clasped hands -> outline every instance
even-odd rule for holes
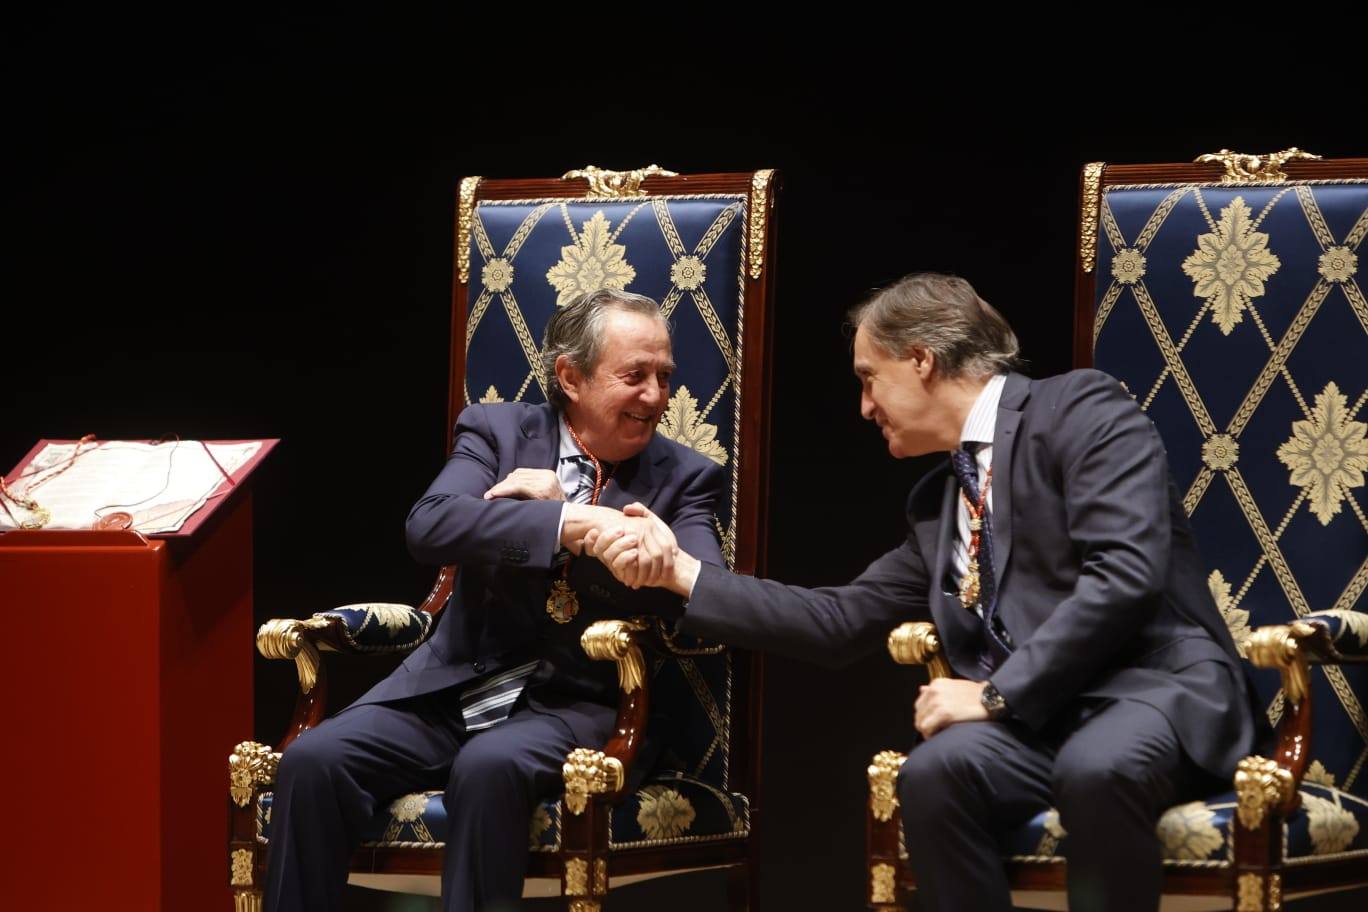
[[[563,524],[562,543],[576,553],[587,553],[601,561],[621,583],[632,588],[664,587],[688,598],[698,571],[698,561],[679,548],[673,530],[643,505],[635,502],[621,511],[583,504],[567,504],[567,516]],[[927,739],[957,722],[986,720],[988,714],[979,701],[985,682],[940,678],[920,687],[915,706],[915,728]],[[565,499],[557,475],[549,470],[517,469],[485,494],[486,499],[497,497],[561,500]]]

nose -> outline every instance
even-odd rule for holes
[[[654,378],[643,385],[642,403],[654,410],[659,408],[668,401],[669,393],[669,384],[668,380],[663,381],[658,378]]]
[[[875,420],[875,404],[872,398],[867,391],[862,390],[860,401],[860,414],[867,420]]]

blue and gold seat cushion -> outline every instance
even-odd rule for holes
[[[1325,776],[1323,768],[1314,763],[1300,790],[1302,803],[1284,825],[1283,861],[1290,864],[1313,863],[1352,857],[1368,857],[1368,801],[1332,786],[1311,781],[1311,777]],[[1178,867],[1218,867],[1230,865],[1233,855],[1231,829],[1238,805],[1233,791],[1212,798],[1173,807],[1162,816],[1157,827],[1166,865]],[[1010,835],[1005,851],[1013,861],[1046,862],[1063,861],[1067,854],[1068,837],[1054,809],[1039,814]]]
[[[749,808],[744,795],[723,792],[698,779],[679,773],[666,773],[648,778],[644,786],[614,807],[609,826],[609,845],[613,848],[645,847],[724,838],[741,838],[749,835]],[[440,790],[401,795],[371,821],[363,837],[363,845],[370,847],[440,847],[446,831],[446,814]],[[556,852],[560,847],[560,801],[548,801],[539,806],[530,821],[529,848],[534,851]],[[262,793],[257,803],[257,837],[262,843],[270,840],[272,793]]]
[[[315,618],[340,618],[342,622],[342,634],[347,643],[358,652],[372,653],[402,651],[416,647],[426,636],[432,622],[432,614],[401,604],[366,603],[349,605],[314,614]]]

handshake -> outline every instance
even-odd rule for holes
[[[639,502],[630,504],[622,511],[584,503],[566,504],[562,519],[560,544],[576,554],[586,554],[597,558],[623,583],[631,588],[654,587],[665,588],[688,598],[699,570],[699,561],[680,549],[671,528]],[[543,469],[518,468],[483,494],[484,499],[566,500],[561,484],[555,472]]]
[[[674,534],[668,525],[639,502],[624,507],[620,523],[588,530],[582,542],[583,554],[593,556],[604,564],[620,582],[631,588],[662,587],[688,598],[699,571],[699,561],[679,548]]]

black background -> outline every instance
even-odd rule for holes
[[[1038,44],[1022,35],[990,45],[970,32],[878,21],[778,40],[778,26],[715,22],[683,9],[667,29],[565,17],[553,34],[525,35],[527,11],[488,14],[249,13],[235,7],[191,17],[53,12],[6,29],[6,240],[1,328],[0,465],[8,469],[41,437],[283,437],[283,443],[256,475],[255,586],[257,621],[363,600],[417,602],[432,579],[405,554],[402,519],[443,461],[455,188],[460,176],[549,177],[588,163],[623,169],[656,162],[675,171],[780,170],[770,575],[799,585],[844,582],[902,535],[902,498],[925,464],[890,460],[877,430],[861,420],[841,316],[865,291],[917,268],[962,273],[1013,322],[1036,376],[1069,368],[1078,171],[1085,161],[1181,161],[1225,147],[1259,153],[1295,145],[1329,156],[1366,155],[1360,78],[1323,42],[1294,60],[1273,39],[1176,28],[1121,50],[1105,39]],[[761,899],[768,908],[859,908],[862,889],[864,769],[874,751],[908,745],[914,674],[880,658],[830,673],[774,657],[767,661]],[[721,880],[703,874],[625,889],[608,907],[709,908],[721,906]],[[257,660],[257,739],[280,737],[294,690],[291,666]],[[360,665],[342,661],[342,701],[365,685]],[[385,901],[355,892],[355,908],[379,908]],[[226,751],[247,732],[225,734]],[[389,908],[427,908],[404,899]]]

